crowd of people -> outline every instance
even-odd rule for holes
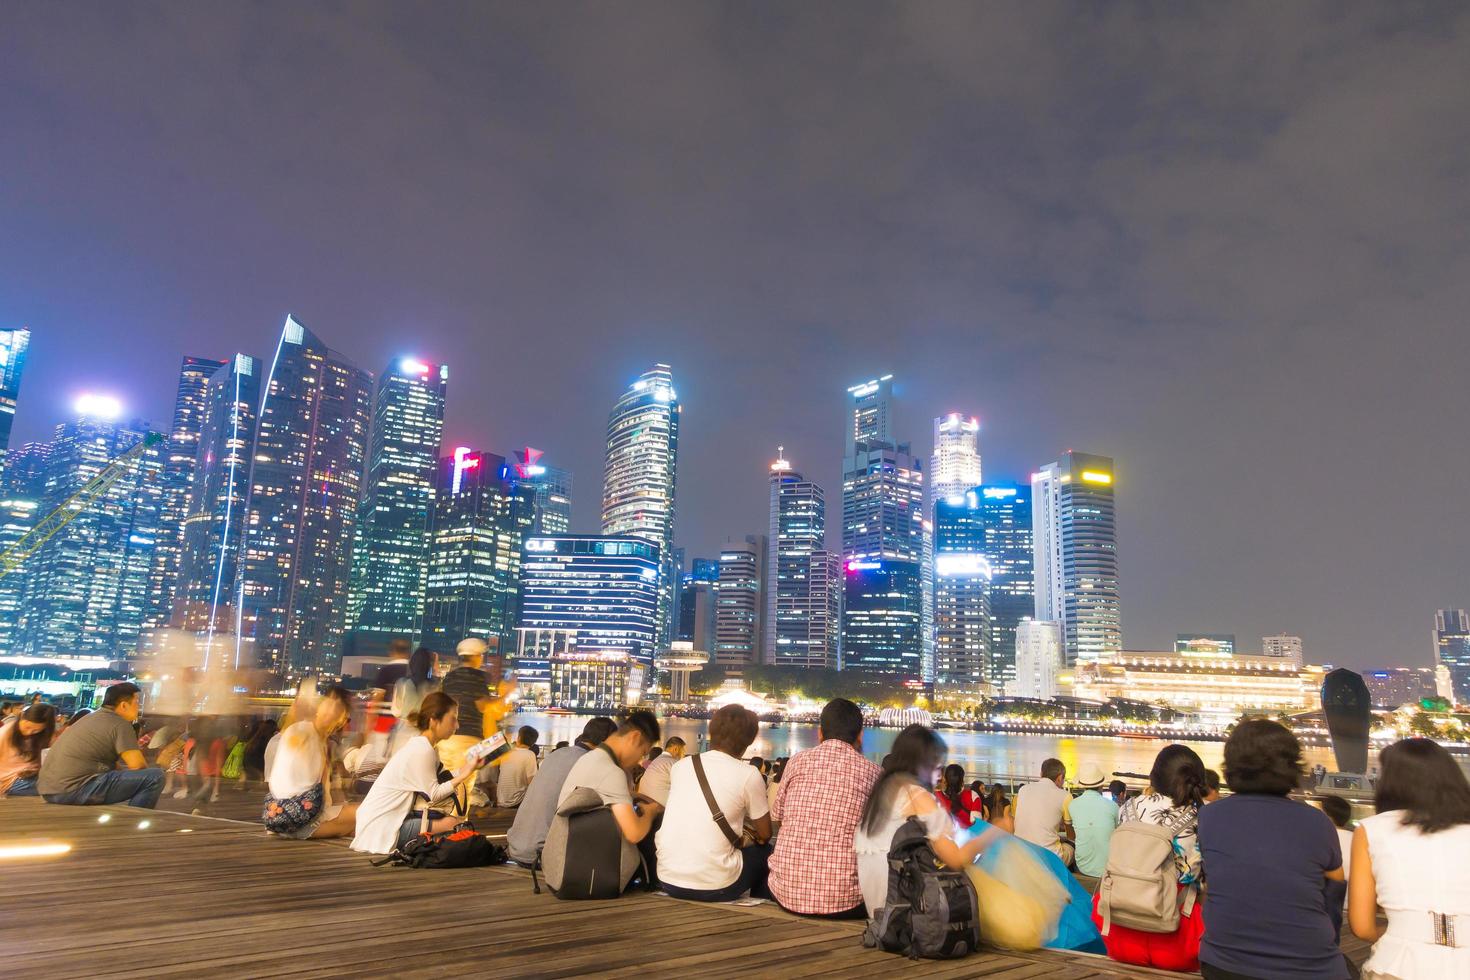
[[[756,715],[737,705],[722,707],[709,720],[707,748],[692,754],[681,738],[662,739],[657,718],[645,711],[589,719],[576,739],[542,753],[535,728],[519,727],[491,763],[471,749],[496,728],[508,705],[480,666],[485,648],[476,641],[463,646],[458,664],[437,680],[405,650],[374,679],[377,700],[392,709],[361,719],[351,752],[341,748],[358,700],[341,686],[297,703],[280,724],[259,722],[247,731],[187,721],[137,737],[141,692],[131,683],[110,686],[99,709],[61,722],[46,703],[7,705],[0,728],[0,796],[40,795],[49,804],[155,806],[167,783],[204,798],[224,779],[257,777],[265,783],[264,825],[282,839],[349,837],[354,850],[385,855],[421,834],[448,831],[478,802],[515,810],[506,841],[509,860],[534,868],[559,810],[576,794],[596,794],[625,842],[641,854],[643,883],[678,899],[708,903],[767,898],[798,917],[870,919],[890,901],[890,844],[901,826],[917,823],[940,864],[965,871],[976,889],[982,935],[1001,945],[1095,950],[1124,963],[1220,978],[1339,980],[1356,974],[1341,952],[1342,928],[1375,945],[1361,975],[1376,980],[1470,976],[1470,786],[1460,765],[1434,741],[1408,738],[1381,751],[1374,815],[1353,824],[1351,808],[1341,797],[1306,798],[1302,746],[1286,727],[1263,718],[1238,724],[1224,746],[1223,779],[1185,745],[1167,745],[1156,756],[1145,787],[1136,793],[1089,762],[1068,783],[1066,766],[1052,758],[1019,790],[967,780],[938,733],[917,724],[899,733],[880,766],[863,756],[863,712],[850,701],[835,698],[821,711],[818,744],[787,759],[746,758],[760,727]],[[1167,841],[1165,880],[1177,899],[1162,908],[1163,928],[1118,913],[1130,873],[1122,856],[1144,838]],[[347,800],[334,776],[347,760],[365,793],[359,804]]]

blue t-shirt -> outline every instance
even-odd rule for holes
[[[1344,980],[1349,976],[1338,942],[1332,902],[1342,903],[1342,884],[1326,880],[1324,873],[1342,867],[1342,855],[1335,827],[1319,809],[1287,798],[1255,794],[1235,794],[1200,808],[1198,834],[1207,889],[1200,960],[1221,969],[1265,980]]]

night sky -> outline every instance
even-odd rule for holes
[[[633,3],[9,3],[0,14],[0,324],[35,331],[14,440],[43,439],[81,389],[110,390],[165,428],[180,355],[270,354],[287,311],[373,372],[403,353],[451,365],[446,441],[508,454],[528,442],[576,473],[574,527],[596,529],[606,415],[623,386],[655,360],[672,364],[683,405],[678,536],[693,557],[766,525],[766,468],[777,447],[828,490],[832,542],[837,542],[845,386],[890,371],[899,381],[899,433],[927,458],[932,417],[954,410],[980,415],[987,480],[1018,479],[1067,448],[1116,456],[1125,646],[1158,650],[1181,631],[1235,632],[1247,651],[1268,631],[1302,633],[1309,659],[1358,665],[1429,662],[1433,609],[1470,604],[1465,488],[1470,485],[1470,8],[1459,4]]]

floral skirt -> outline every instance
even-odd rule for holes
[[[300,794],[283,799],[268,795],[265,801],[261,820],[268,832],[295,839],[308,839],[324,817],[324,793],[322,784],[318,783]]]

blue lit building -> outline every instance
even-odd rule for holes
[[[1456,704],[1470,704],[1470,612],[1464,609],[1443,609],[1436,611],[1433,635],[1435,663],[1448,671]]]
[[[250,484],[249,473],[256,443],[257,415],[264,378],[264,366],[255,357],[239,354],[212,374],[202,394],[196,440],[197,460],[191,472],[191,489],[179,539],[181,549],[171,624],[203,637],[206,661],[214,664],[217,653],[233,666],[236,650],[234,642],[216,646],[216,637],[234,632],[235,603]]]
[[[841,669],[896,676],[906,680],[922,680],[921,635],[922,614],[920,585],[922,580],[920,564],[917,560],[870,558],[849,559],[844,566],[844,597]]]
[[[31,331],[25,328],[0,330],[0,459],[8,451],[11,431],[17,406],[18,395],[27,356]]]
[[[423,621],[423,644],[439,653],[453,653],[458,643],[469,636],[484,639],[500,657],[513,650],[523,547],[534,523],[534,487],[518,481],[504,457],[460,447],[439,462],[435,479]]]
[[[681,574],[676,639],[691,642],[696,650],[713,652],[716,642],[717,587],[720,571],[720,562],[716,559],[696,559],[691,562],[691,570]]]
[[[372,417],[373,377],[288,315],[267,374],[258,421],[237,608],[237,644],[251,644],[257,664],[290,676],[337,674],[340,665],[341,639],[347,611],[351,555]],[[237,649],[236,662],[246,662]]]
[[[1003,691],[1016,680],[1017,627],[1021,620],[1035,616],[1035,596],[1031,494],[1029,485],[993,484],[978,488],[978,502],[985,528],[985,553],[991,573],[988,601],[991,620],[990,665],[990,684]]]
[[[991,660],[992,625],[989,602],[992,574],[986,554],[986,526],[978,492],[973,490],[934,501],[934,548],[935,672],[935,695],[970,698],[993,693],[994,672]]]
[[[769,469],[769,540],[765,578],[766,608],[764,618],[766,662],[774,665],[829,669],[837,666],[840,625],[840,575],[835,570],[839,557],[825,550],[825,499],[822,487],[800,475],[782,455]]]
[[[1121,652],[1122,645],[1113,462],[1111,458],[1068,451],[1057,461],[1044,466],[1031,478],[1035,575],[1035,620],[1061,622],[1065,664],[1069,667],[1078,660],[1097,661]]]
[[[539,641],[540,635],[574,634],[574,649],[582,654],[625,654],[629,664],[641,667],[644,677],[651,676],[656,640],[662,561],[658,545],[636,536],[557,535],[528,537],[522,551],[519,627],[522,637],[514,667],[517,682],[523,687],[550,683],[549,655]]]
[[[534,503],[533,534],[564,534],[570,531],[571,513],[572,473],[568,470],[550,466],[543,463],[544,451],[529,447],[515,452],[516,462],[512,464],[510,477],[514,482],[526,484],[533,492]]]
[[[389,364],[379,376],[365,483],[356,528],[344,655],[383,656],[394,638],[412,639],[420,633],[430,549],[430,515],[441,444],[449,368],[406,357]]]
[[[175,599],[180,582],[184,530],[199,456],[200,439],[209,379],[228,362],[197,356],[184,356],[178,376],[172,423],[165,454],[162,482],[162,514],[150,573],[148,626],[165,625],[173,620]]]

